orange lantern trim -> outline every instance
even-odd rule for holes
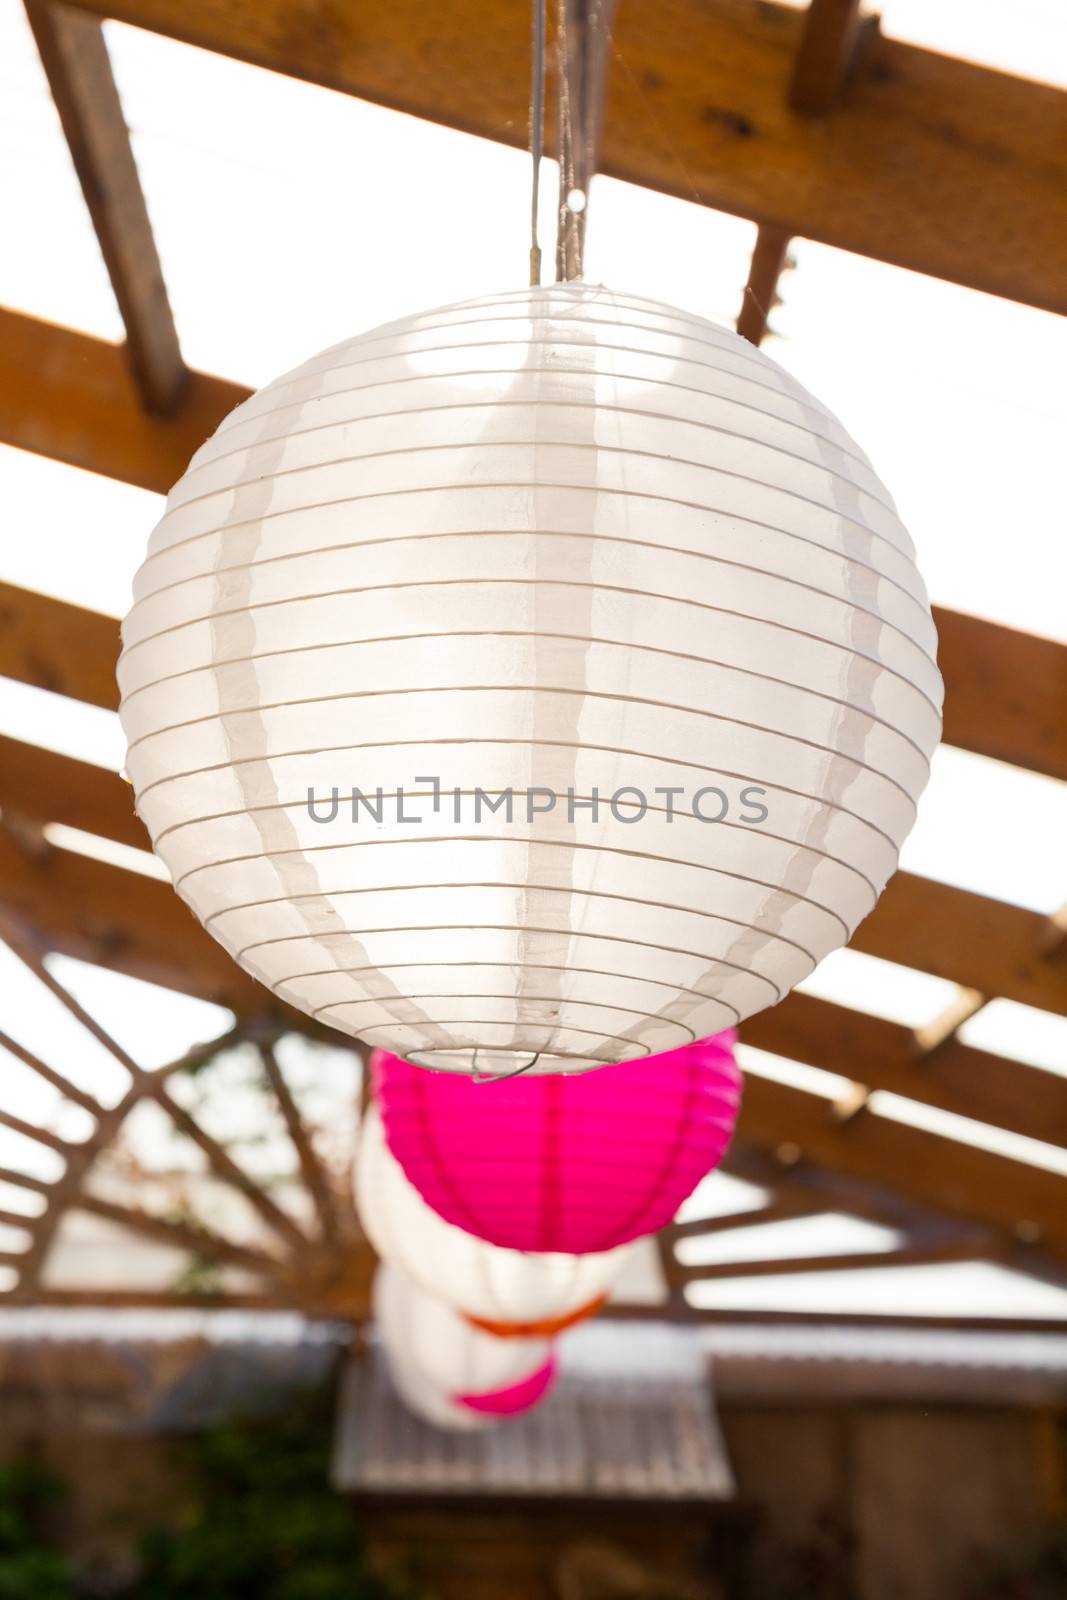
[[[523,1338],[552,1337],[598,1313],[606,1303],[607,1295],[603,1294],[571,1312],[555,1317],[538,1321],[516,1322],[502,1322],[478,1317],[468,1313],[463,1313],[465,1319],[471,1326],[500,1338]]]

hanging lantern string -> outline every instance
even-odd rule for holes
[[[530,286],[539,286],[541,282],[541,250],[539,242],[539,204],[540,170],[543,153],[544,131],[545,64],[546,0],[533,0],[530,135],[530,145],[532,165],[531,210]]]

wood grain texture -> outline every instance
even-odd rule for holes
[[[912,1031],[902,1025],[796,991],[778,1005],[747,1020],[740,1031],[745,1042],[773,1054],[828,1070],[874,1089],[881,1089],[1038,1140],[1067,1146],[1067,1082],[1055,1074],[964,1045],[957,1039],[947,1040],[929,1061],[920,1057]]]
[[[145,411],[123,347],[0,308],[0,441],[159,493],[166,493],[183,473],[191,456],[249,391],[226,381],[190,371],[184,387],[180,409],[170,417],[153,417]]]
[[[661,0],[656,6],[622,4],[618,12],[601,150],[601,171],[888,262],[1053,310],[1067,311],[1067,207],[1067,94],[878,36],[857,62],[830,117],[805,117],[790,109],[788,95],[805,20],[803,12],[764,0]],[[357,8],[320,0],[78,0],[84,9],[523,149],[527,141],[529,14],[525,0],[453,0],[429,9],[418,0],[368,0]]]
[[[789,104],[792,109],[806,115],[822,115],[828,112],[839,98],[848,74],[861,25],[861,0],[808,0],[799,45],[789,86]],[[877,18],[862,19],[866,31],[877,30]]]
[[[166,416],[178,409],[187,378],[142,187],[99,19],[52,0],[25,0],[26,10],[126,330],[125,353],[143,404],[151,412]]]
[[[822,1096],[749,1073],[737,1137],[750,1143],[773,1149],[786,1139],[807,1159],[858,1178],[883,1183],[922,1205],[947,1214],[976,1220],[1011,1233],[1023,1222],[1039,1230],[1043,1247],[1057,1257],[1067,1256],[1067,1212],[1063,1204],[1064,1181],[1058,1174],[868,1112],[844,1128],[834,1119],[831,1103]]]

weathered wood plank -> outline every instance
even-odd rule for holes
[[[787,99],[805,21],[804,12],[763,0],[661,0],[656,6],[620,6],[602,144],[601,169],[616,177],[681,196],[859,253],[1052,310],[1067,311],[1067,213],[1061,199],[1067,183],[1067,94],[879,36],[863,51],[831,116],[801,117]],[[84,9],[521,148],[527,142],[529,14],[525,0],[458,0],[430,10],[418,0],[367,0],[358,7],[323,7],[314,0],[78,0]]]
[[[0,441],[159,493],[165,493],[183,473],[191,455],[249,391],[223,380],[190,371],[185,385],[180,410],[170,417],[153,417],[144,410],[123,347],[0,308]]]
[[[99,19],[52,0],[25,0],[27,13],[126,330],[126,355],[143,404],[151,412],[166,416],[176,410],[182,398],[188,374],[181,353],[146,204]]]

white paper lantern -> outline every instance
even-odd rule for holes
[[[373,1295],[373,1312],[382,1343],[390,1359],[421,1373],[430,1385],[453,1398],[468,1395],[482,1395],[517,1385],[542,1369],[552,1356],[552,1341],[546,1338],[500,1338],[472,1326],[454,1309],[429,1293],[394,1265],[385,1262],[376,1272]]]
[[[284,999],[341,1030],[420,1062],[457,1070],[572,1069],[662,1052],[718,1032],[777,1000],[854,931],[894,870],[940,731],[941,689],[930,610],[908,537],[881,482],[839,423],[774,361],[727,329],[640,297],[571,283],[505,294],[413,317],[340,344],[262,390],[228,417],[173,491],[136,582],[120,669],[129,768],[140,812],[180,894],[237,960]]]
[[[567,1317],[606,1294],[627,1263],[633,1246],[582,1256],[553,1253],[524,1253],[491,1245],[445,1221],[430,1208],[405,1175],[388,1148],[379,1111],[372,1106],[365,1117],[356,1158],[356,1197],[361,1222],[377,1254],[431,1294],[461,1312],[497,1324],[526,1324]]]
[[[386,1358],[390,1377],[394,1387],[404,1404],[414,1415],[438,1428],[459,1432],[481,1431],[491,1426],[494,1419],[461,1404],[417,1369],[400,1353],[386,1350]]]
[[[483,1431],[493,1425],[496,1419],[490,1416],[480,1414],[460,1404],[403,1361],[392,1359],[389,1363],[389,1372],[393,1385],[404,1404],[415,1416],[437,1428],[457,1432],[470,1432]]]

